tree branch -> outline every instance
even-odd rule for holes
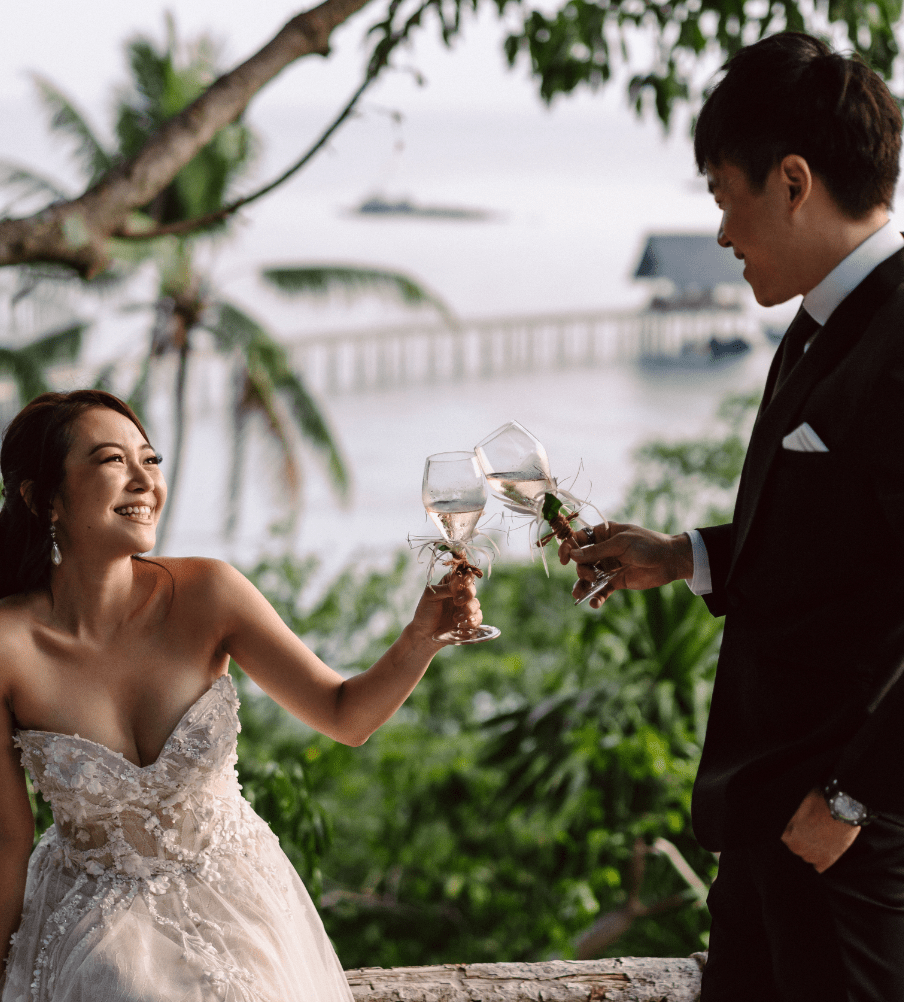
[[[150,202],[221,128],[239,118],[255,94],[287,66],[305,55],[329,53],[329,37],[335,28],[360,9],[370,0],[325,0],[320,5],[291,19],[266,46],[238,67],[218,79],[204,94],[158,129],[139,152],[107,172],[91,189],[72,201],[55,203],[28,218],[0,220],[0,266],[37,262],[54,262],[72,267],[87,279],[101,272],[109,264],[108,239],[125,228],[129,214]]]
[[[373,82],[385,63],[385,58],[378,66],[369,68],[365,78],[344,108],[303,156],[274,180],[249,195],[240,198],[213,213],[187,220],[183,220],[142,231],[121,230],[113,234],[116,238],[131,240],[148,240],[167,235],[184,235],[208,228],[226,219],[242,208],[269,193],[290,178],[309,162],[353,111],[360,98]]]

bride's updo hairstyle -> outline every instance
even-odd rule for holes
[[[51,392],[40,395],[23,408],[6,429],[0,450],[0,473],[3,501],[0,511],[0,597],[47,587],[50,573],[50,508],[63,480],[65,459],[71,445],[72,424],[86,409],[104,407],[118,412],[133,422],[147,441],[147,435],[138,417],[127,404],[112,394],[98,390],[77,390],[67,393]],[[30,481],[30,505],[22,498],[21,486]]]

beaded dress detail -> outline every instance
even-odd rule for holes
[[[272,832],[241,796],[235,768],[239,701],[230,677],[225,674],[187,710],[154,763],[143,768],[90,739],[39,731],[18,731],[14,739],[35,786],[52,805],[55,823],[43,836],[30,859],[23,917],[12,943],[0,1002],[349,1002],[353,999],[341,967],[306,890]]]

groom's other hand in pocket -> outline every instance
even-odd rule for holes
[[[619,571],[603,591],[589,601],[590,606],[597,609],[614,590],[625,589],[641,590],[663,585],[680,578],[691,578],[693,574],[693,554],[689,538],[685,533],[669,535],[631,524],[612,522],[593,527],[594,542],[589,544],[586,530],[578,530],[575,540],[563,542],[559,548],[559,560],[564,565],[573,560],[577,566],[578,580],[571,594],[579,600],[590,588],[597,574],[593,564],[601,564],[605,569]]]
[[[850,847],[860,833],[860,827],[846,824],[833,818],[822,792],[817,789],[808,793],[787,825],[781,837],[786,846],[795,854],[812,865],[820,874],[832,866]]]

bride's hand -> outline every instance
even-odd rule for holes
[[[482,622],[482,612],[476,596],[476,584],[473,577],[467,578],[449,573],[436,585],[428,585],[421,596],[411,624],[418,633],[432,640],[433,634],[459,628],[479,626]]]

